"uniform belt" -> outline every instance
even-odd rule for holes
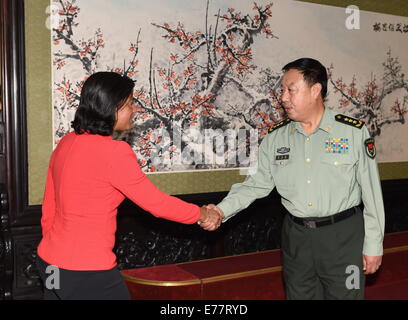
[[[291,220],[298,224],[308,228],[318,228],[323,226],[330,225],[343,220],[353,215],[358,212],[358,207],[353,207],[351,208],[343,211],[333,215],[327,217],[317,218],[302,218],[296,217],[292,215],[289,212],[289,218],[290,216]]]

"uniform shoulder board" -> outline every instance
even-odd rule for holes
[[[291,119],[288,118],[283,120],[279,122],[278,122],[273,126],[269,129],[268,133],[270,133],[277,129],[286,125],[291,122]]]
[[[364,121],[359,120],[345,115],[339,114],[338,113],[335,117],[335,120],[342,123],[361,129],[363,127],[364,123]]]

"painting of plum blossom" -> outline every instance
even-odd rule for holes
[[[329,76],[329,94],[326,106],[348,115],[364,120],[372,136],[376,138],[379,161],[408,161],[408,143],[401,138],[408,135],[406,116],[408,105],[408,82],[405,76],[408,67],[407,46],[408,34],[403,26],[408,25],[408,18],[361,11],[359,29],[350,30],[344,25],[348,15],[342,8],[285,0],[266,1],[228,0],[159,0],[141,1],[119,0],[51,0],[51,6],[57,12],[58,22],[51,27],[53,75],[53,101],[54,145],[69,131],[79,100],[82,84],[91,74],[98,71],[112,71],[128,76],[135,81],[134,99],[137,109],[132,130],[126,133],[118,133],[114,138],[126,140],[136,153],[140,165],[145,172],[160,172],[236,168],[252,166],[259,143],[273,125],[286,117],[280,103],[279,91],[282,65],[301,57],[312,57],[322,62],[327,68]]]

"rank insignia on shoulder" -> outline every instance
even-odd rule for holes
[[[364,141],[365,149],[365,150],[367,154],[370,158],[374,159],[376,155],[376,150],[374,140],[374,138],[369,138]]]
[[[268,133],[270,133],[277,129],[286,125],[290,122],[291,122],[291,119],[287,118],[288,119],[283,120],[279,122],[278,122],[271,127],[268,131]]]
[[[335,120],[342,123],[347,124],[360,129],[363,127],[364,123],[365,122],[351,117],[340,114],[338,114],[335,116]]]

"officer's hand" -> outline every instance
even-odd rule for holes
[[[218,223],[217,228],[221,225],[223,217],[224,217],[224,213],[223,212],[219,207],[214,204],[209,204],[205,206],[209,209],[212,209],[216,211],[217,212],[219,216],[219,220]]]
[[[363,268],[364,274],[372,274],[376,272],[379,268],[382,262],[382,256],[368,256],[363,254]]]
[[[203,214],[204,218],[205,219],[201,220],[202,216],[197,223],[205,230],[209,231],[213,231],[217,229],[220,225],[222,221],[223,216],[224,215],[220,213],[220,210],[214,209],[217,207],[213,205],[208,205],[200,208],[200,210]]]

